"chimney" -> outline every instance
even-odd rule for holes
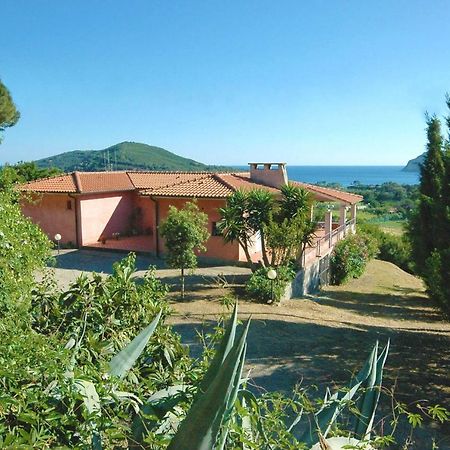
[[[250,169],[250,176],[251,180],[272,187],[279,188],[284,185],[288,183],[288,179],[286,169],[286,163],[249,163]]]

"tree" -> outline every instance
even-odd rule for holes
[[[311,194],[306,190],[292,184],[288,184],[281,187],[282,197],[280,201],[280,221],[286,219],[291,220],[299,216],[305,221],[309,216],[310,218],[313,201]]]
[[[218,225],[219,230],[226,242],[238,242],[244,250],[248,263],[254,272],[256,268],[250,256],[250,248],[255,238],[260,236],[264,266],[285,264],[289,260],[298,258],[304,249],[310,242],[315,229],[315,224],[310,220],[312,200],[309,192],[294,185],[286,185],[281,188],[281,199],[275,200],[270,192],[259,189],[251,191],[236,191],[227,201],[227,205],[219,210],[222,218]]]
[[[427,150],[424,162],[421,167],[420,185],[419,189],[420,193],[417,207],[411,217],[408,227],[408,234],[411,244],[413,257],[417,272],[421,275],[425,282],[430,297],[438,303],[445,313],[450,313],[450,189],[449,185],[450,173],[450,138],[445,140],[442,133],[440,120],[434,115],[427,118]],[[450,117],[446,117],[446,122],[450,129]],[[447,105],[450,110],[450,100],[447,95]]]
[[[14,126],[20,118],[20,114],[18,110],[17,110],[10,93],[6,86],[0,81],[0,132],[3,132],[6,128]],[[0,144],[2,140],[1,133],[0,136]]]
[[[262,189],[255,189],[248,192],[247,201],[247,209],[248,215],[247,220],[252,234],[256,236],[259,234],[261,244],[261,248],[263,260],[265,266],[269,266],[269,260],[267,252],[265,234],[265,227],[269,222],[274,206],[274,197],[269,191]]]
[[[37,166],[35,162],[23,162],[21,161],[16,164],[12,165],[7,164],[0,169],[0,190],[5,189],[17,183],[24,183],[38,179],[53,176],[62,173],[60,169],[54,167],[46,168],[41,168]]]
[[[254,238],[253,231],[248,219],[249,219],[248,191],[238,190],[231,195],[227,200],[226,207],[218,209],[221,215],[221,219],[217,225],[218,229],[226,243],[238,242],[243,249],[248,263],[254,272],[254,265],[250,253],[249,248]]]
[[[166,259],[170,267],[181,269],[181,294],[183,299],[185,294],[185,269],[194,269],[197,265],[197,256],[196,252],[202,251],[206,251],[205,243],[209,237],[207,227],[208,219],[207,215],[199,210],[196,203],[188,202],[183,209],[178,209],[174,206],[170,206],[168,216],[162,223],[159,228],[162,236],[165,240],[166,254]]]
[[[267,245],[270,250],[272,266],[281,265],[285,265],[291,261],[295,260],[301,263],[303,254],[307,246],[312,244],[313,239],[317,224],[311,218],[311,212],[313,201],[311,194],[306,190],[291,184],[287,184],[281,188],[281,197],[276,208],[274,210],[270,220],[265,227],[265,233],[267,241]]]
[[[418,273],[423,274],[426,267],[426,261],[431,255],[434,250],[438,248],[441,240],[440,231],[442,224],[442,187],[444,179],[443,146],[443,139],[441,131],[441,121],[434,115],[427,118],[427,151],[424,162],[421,167],[420,182],[420,193],[418,207],[412,216],[410,221],[409,234],[412,244],[413,255]]]

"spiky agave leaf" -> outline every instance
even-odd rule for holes
[[[376,359],[373,364],[370,376],[368,377],[364,386],[365,390],[358,404],[358,409],[360,413],[355,419],[355,424],[354,431],[356,436],[362,439],[367,438],[370,434],[372,428],[376,410],[380,395],[382,380],[383,369],[388,355],[390,344],[389,340],[380,355],[376,354]]]
[[[133,365],[141,354],[155,330],[159,322],[162,312],[161,310],[156,317],[149,326],[148,326],[137,336],[123,349],[111,359],[109,366],[110,366],[109,374],[122,378]]]
[[[224,335],[214,356],[202,380],[199,385],[198,394],[194,400],[194,402],[205,392],[220,370],[223,363],[234,344],[237,324],[238,304],[236,301],[232,315],[226,326]]]
[[[242,409],[248,410],[246,415],[242,416],[238,413],[237,416],[238,424],[240,421],[240,426],[245,430],[246,435],[255,438],[261,437],[264,442],[264,446],[260,448],[266,450],[270,450],[273,448],[269,443],[264,429],[261,410],[259,406],[258,401],[253,393],[246,389],[240,389],[238,393],[238,398]],[[243,450],[249,449],[249,446],[245,443],[241,443]]]
[[[217,450],[224,450],[227,438],[229,427],[225,425],[228,424],[232,416],[233,411],[235,403],[237,399],[238,391],[242,381],[241,379],[245,358],[247,345],[248,344],[244,343],[242,354],[238,368],[236,371],[232,386],[232,390],[226,404],[226,408],[222,419],[221,420],[221,431],[219,437],[218,442],[216,446]]]
[[[300,441],[305,443],[306,445],[311,446],[319,442],[319,432],[326,437],[332,425],[339,415],[347,402],[351,400],[363,383],[369,376],[376,361],[377,355],[378,341],[373,348],[371,353],[360,372],[352,380],[346,393],[340,392],[333,394],[330,398],[329,391],[326,392],[325,401],[321,409],[314,416],[315,427],[310,430],[306,430],[300,438]]]
[[[245,344],[249,326],[250,320],[238,340],[234,343],[216,376],[211,382],[204,394],[200,395],[189,411],[168,447],[168,450],[210,450],[216,447],[217,442],[221,440],[221,428],[225,419],[230,400],[235,397],[237,388],[236,379],[239,385],[245,357]]]

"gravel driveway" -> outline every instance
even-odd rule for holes
[[[57,264],[53,268],[55,272],[55,278],[59,287],[65,289],[79,276],[83,273],[99,272],[106,275],[112,273],[112,267],[114,263],[124,258],[127,254],[123,252],[103,251],[80,249],[65,249],[60,251],[59,255],[55,251],[54,255]],[[200,267],[195,270],[195,274],[187,277],[187,284],[196,284],[219,277],[228,280],[233,279],[233,280],[248,276],[250,272],[248,268],[225,265],[214,265],[206,267]],[[136,261],[137,271],[137,276],[143,276],[146,270],[151,266],[155,266],[157,270],[157,276],[169,284],[175,284],[178,282],[179,270],[167,268],[163,260],[159,258],[139,254]]]

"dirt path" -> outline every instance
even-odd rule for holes
[[[421,281],[389,263],[380,261],[372,261],[363,277],[340,287],[328,287],[319,296],[283,302],[279,307],[245,301],[240,302],[240,318],[245,319],[251,314],[253,318],[248,341],[247,367],[255,384],[265,390],[280,390],[288,392],[299,382],[305,386],[316,385],[322,390],[324,386],[335,384],[345,386],[352,372],[360,367],[376,340],[384,343],[391,339],[391,350],[386,368],[384,386],[390,388],[395,386],[396,398],[407,403],[423,399],[425,404],[440,404],[450,408],[450,323],[444,322],[426,297]],[[224,309],[219,300],[221,296],[230,291],[230,287],[217,287],[203,290],[199,285],[187,302],[172,301],[175,313],[171,320],[176,330],[182,334],[184,343],[189,343],[194,354],[200,351],[196,332],[209,332]],[[445,426],[438,431],[427,428],[423,433],[429,436],[435,433],[441,442],[439,448],[450,448],[450,430]],[[208,295],[208,300],[200,299],[203,295]]]
[[[220,300],[224,295],[240,297],[240,319],[253,317],[249,335],[246,370],[250,371],[253,383],[259,390],[279,390],[289,393],[296,384],[300,383],[304,386],[318,386],[319,392],[331,385],[345,386],[353,372],[360,367],[376,340],[384,343],[391,339],[391,349],[386,367],[384,385],[387,389],[395,388],[396,398],[406,403],[422,400],[424,404],[441,404],[450,409],[450,323],[442,321],[440,313],[429,303],[421,281],[388,262],[372,261],[363,277],[340,287],[328,287],[317,296],[286,301],[277,307],[244,300],[242,287],[249,275],[248,269],[224,266],[197,269],[196,275],[187,277],[188,298],[181,303],[177,294],[178,272],[165,268],[160,260],[138,257],[138,276],[142,275],[149,264],[157,265],[157,275],[171,286],[170,300],[175,312],[170,321],[182,336],[183,343],[189,345],[192,356],[199,355],[202,350],[197,333],[210,332],[217,323],[217,318],[227,312]],[[111,274],[112,263],[125,255],[84,251],[63,251],[57,259],[55,274],[61,288],[65,287],[81,273],[95,271]],[[450,449],[450,428],[443,425],[437,429],[428,426],[418,435],[422,437],[413,448],[422,449],[429,448],[430,437],[435,436],[440,449]],[[385,402],[380,411],[387,414],[389,407]]]

